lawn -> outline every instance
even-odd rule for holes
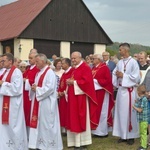
[[[97,138],[93,137],[92,142],[93,142],[91,146],[90,144],[87,148],[89,150],[136,150],[140,145],[139,139],[135,139],[135,143],[134,144],[130,146],[125,143],[119,143],[119,144],[117,143],[118,137],[115,137],[111,135],[111,133],[108,134],[110,135],[106,138]],[[64,150],[73,150],[73,148],[67,148],[67,139],[64,135],[63,137],[63,142]],[[149,148],[146,150],[150,150],[150,148]]]

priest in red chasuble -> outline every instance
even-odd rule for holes
[[[30,117],[31,113],[30,115],[31,109],[31,100],[29,98],[29,91],[31,87],[34,82],[35,77],[36,73],[40,70],[36,67],[35,60],[35,55],[36,57],[37,53],[29,53],[29,62],[30,66],[28,66],[27,70],[23,73],[24,83],[23,95],[24,105],[24,110],[25,118],[27,129],[27,133],[29,133],[29,129],[28,128],[30,125]]]
[[[27,140],[26,130],[25,123],[23,107],[23,80],[22,73],[19,69],[14,66],[13,65],[14,61],[14,57],[11,53],[7,53],[3,55],[2,59],[3,67],[6,68],[2,75],[0,77],[0,136],[0,149],[3,150],[26,150],[28,149]]]
[[[66,93],[67,87],[66,80],[70,78],[74,69],[74,68],[71,67],[71,60],[68,58],[63,58],[62,61],[62,69],[66,71],[62,74],[62,75],[60,79],[60,82],[58,90],[59,102],[59,108],[60,120],[60,124],[62,128],[62,133],[66,133],[66,125],[67,117],[66,119],[67,113],[67,104],[68,98],[67,100]]]
[[[68,147],[73,146],[78,149],[83,146],[88,145],[92,143],[91,136],[91,129],[96,129],[98,122],[97,116],[96,114],[98,105],[97,102],[94,86],[92,74],[90,67],[84,62],[82,60],[82,56],[80,52],[73,52],[71,55],[71,59],[73,67],[75,68],[72,74],[70,79],[67,80],[68,89],[67,92],[68,101],[67,114],[67,137]]]
[[[92,130],[92,134],[96,135],[97,136],[103,137],[107,137],[108,133],[108,127],[112,126],[113,124],[112,114],[112,110],[114,105],[113,94],[113,90],[112,79],[109,68],[108,67],[103,61],[103,59],[102,55],[98,54],[94,54],[96,55],[93,55],[93,64],[94,66],[92,70],[93,80],[94,78],[94,84],[96,92],[96,96],[98,101],[98,104],[97,115],[99,119],[99,124],[96,130]]]

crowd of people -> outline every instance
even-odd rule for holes
[[[28,62],[15,58],[11,53],[7,53],[1,56],[0,57],[0,129],[1,133],[0,140],[0,149],[5,150],[26,150],[30,149],[41,150],[62,150],[63,148],[62,136],[67,136],[67,147],[72,147],[76,150],[87,150],[87,145],[92,144],[92,138],[107,138],[110,130],[113,136],[119,137],[117,143],[125,142],[129,145],[135,144],[134,143],[135,138],[140,138],[140,145],[137,150],[145,150],[150,143],[150,135],[150,118],[149,114],[150,110],[150,71],[146,52],[142,51],[134,56],[130,56],[130,45],[127,43],[122,43],[119,47],[119,52],[121,57],[120,61],[116,56],[111,57],[108,51],[101,54],[90,54],[83,59],[81,53],[77,51],[73,52],[70,58],[60,58],[55,55],[52,56],[53,61],[50,61],[45,54],[38,53],[37,49],[31,49],[28,58]]]

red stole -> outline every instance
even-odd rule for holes
[[[96,68],[95,66],[92,70],[93,78],[97,79],[98,83],[100,84],[103,89],[99,90],[96,90],[96,92],[98,103],[99,108],[97,110],[97,117],[100,119],[102,107],[104,99],[105,94],[106,90],[109,94],[109,104],[107,120],[108,125],[111,126],[113,125],[112,110],[114,106],[113,92],[113,88],[111,76],[109,68],[107,67],[105,63],[103,63],[99,64]]]
[[[39,104],[39,103],[36,98],[36,95],[35,98],[34,102],[32,115],[30,125],[31,128],[37,128],[38,118]],[[43,80],[45,76],[45,75],[50,68],[51,67],[47,67],[44,72],[40,77],[38,83],[38,85],[36,86],[42,87]]]
[[[3,102],[2,113],[2,124],[9,124],[9,114],[10,100],[10,96],[5,96],[4,94],[3,98]],[[6,78],[5,82],[10,82],[11,78],[11,77],[13,73],[16,68],[15,66],[12,66]],[[6,69],[1,77],[2,79],[3,77],[6,72]]]
[[[131,108],[132,110],[131,98],[131,94],[133,90],[133,86],[132,88],[128,88],[129,96],[129,133],[132,129],[131,118],[131,110],[132,112]]]

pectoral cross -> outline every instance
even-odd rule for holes
[[[3,108],[5,111],[5,113],[8,109],[8,103],[5,103]]]
[[[13,146],[13,144],[10,139],[8,143],[5,143],[9,146],[7,147],[11,147],[12,144]]]
[[[54,140],[51,142],[50,141],[50,145],[53,146],[56,144]]]
[[[44,144],[44,142],[41,138],[38,142],[40,143],[38,144]]]
[[[37,116],[33,116],[32,119],[34,121],[38,120],[37,119]]]

